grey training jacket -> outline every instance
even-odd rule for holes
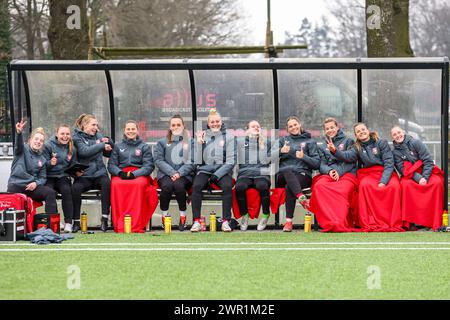
[[[115,145],[108,162],[108,171],[114,176],[118,176],[120,171],[125,168],[131,166],[140,168],[132,172],[135,177],[143,176],[149,176],[154,169],[154,164],[151,147],[142,141],[138,136],[136,140],[131,140],[125,137],[124,136],[122,142],[115,144]]]
[[[419,160],[422,160],[423,164],[423,169],[422,174],[415,172],[412,179],[418,183],[422,177],[428,181],[434,167],[434,163],[431,155],[427,148],[423,142],[408,135],[405,135],[403,142],[399,144],[394,141],[393,144],[394,147],[393,152],[395,162],[395,166],[400,175],[403,176],[403,161],[408,161],[413,164]]]
[[[46,184],[46,160],[41,151],[39,152],[33,151],[29,145],[23,143],[23,134],[21,133],[15,135],[15,141],[14,158],[11,167],[11,174],[8,181],[8,185],[13,185],[21,187],[25,187],[30,183],[35,182],[38,186]]]

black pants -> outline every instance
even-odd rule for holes
[[[200,173],[195,176],[193,184],[192,203],[193,219],[199,219],[201,215],[202,197],[202,190],[207,186],[209,177],[212,175],[204,173]],[[232,198],[232,178],[230,175],[226,175],[217,182],[217,184],[223,192],[222,201],[222,218],[227,220],[231,220]]]
[[[286,170],[287,171],[280,172],[277,177],[276,184],[277,187],[285,187],[286,193],[286,218],[293,218],[298,193],[301,193],[303,188],[307,188],[311,186],[312,180],[310,176],[305,173],[299,173]]]
[[[241,215],[248,212],[247,200],[246,195],[246,191],[250,188],[256,188],[260,194],[262,207],[264,214],[270,214],[270,181],[265,178],[239,178],[236,183],[235,189],[236,191],[236,196],[240,211]]]
[[[7,192],[16,193],[21,193],[37,201],[45,201],[45,213],[50,214],[58,213],[56,201],[56,191],[46,186],[40,186],[42,185],[37,186],[35,190],[31,191],[25,191],[25,187],[21,187],[16,185],[8,185]]]
[[[102,218],[108,218],[110,213],[110,180],[108,176],[100,176],[102,177],[92,178],[80,177],[75,179],[72,189],[74,210],[73,211],[73,220],[80,220],[81,198],[82,193],[89,190],[93,189],[97,189],[101,190],[101,198],[102,214]]]
[[[50,177],[51,178],[47,178],[46,186],[60,193],[62,197],[62,206],[64,215],[64,219],[65,223],[72,223],[73,215],[73,210],[72,187],[72,183],[69,177],[54,178]]]
[[[172,194],[176,194],[175,195],[178,205],[180,211],[186,211],[187,191],[192,183],[185,177],[181,177],[174,182],[169,176],[165,176],[158,180],[158,185],[161,190],[160,197],[160,208],[162,211],[166,211],[169,209],[169,205],[171,198]]]

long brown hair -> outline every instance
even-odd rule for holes
[[[71,157],[72,157],[73,153],[73,141],[71,137],[68,143],[68,156]],[[57,134],[60,128],[67,128],[70,130],[71,129],[69,125],[65,124],[61,124],[57,127],[56,132]]]
[[[169,145],[170,144],[173,142],[173,135],[171,130],[170,129],[170,124],[173,119],[180,119],[183,125],[183,127],[185,126],[184,119],[178,114],[176,114],[172,116],[169,121],[169,127],[166,137]],[[189,141],[189,136],[188,132],[184,127],[182,135],[183,139],[183,143],[188,143]]]
[[[377,132],[375,131],[371,132],[369,129],[369,137],[373,139],[374,141],[378,141],[379,140],[379,136]],[[358,152],[361,151],[362,147],[362,145],[361,141],[357,138],[356,137],[356,141],[354,145]],[[368,130],[368,128],[366,124],[362,122],[359,122],[353,125],[353,130],[355,134],[355,128],[360,125],[364,125]]]
[[[300,126],[300,134],[302,134],[306,131],[303,128],[303,127],[300,120],[297,116],[289,116],[286,121],[285,125],[286,127],[286,131],[288,131],[288,122],[292,120],[294,120],[298,122]]]

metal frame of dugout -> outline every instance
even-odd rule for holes
[[[162,70],[182,70],[188,73],[190,88],[191,111],[192,125],[197,119],[197,101],[195,72],[201,70],[271,70],[272,79],[273,109],[274,129],[280,129],[280,100],[279,73],[285,70],[303,70],[307,71],[322,70],[353,70],[356,77],[357,111],[354,122],[366,121],[363,108],[364,101],[363,90],[363,73],[372,70],[384,71],[391,70],[435,70],[441,72],[440,83],[440,128],[441,166],[445,173],[444,198],[444,209],[448,209],[447,195],[448,191],[448,123],[449,99],[449,61],[447,57],[441,58],[374,58],[338,59],[278,59],[274,58],[266,59],[235,59],[149,60],[133,60],[61,61],[41,61],[15,60],[7,65],[9,102],[13,142],[15,133],[15,124],[19,115],[27,115],[30,133],[33,127],[32,109],[29,84],[27,73],[31,71],[102,71],[106,80],[108,91],[111,137],[115,140],[116,127],[114,86],[111,77],[111,71]]]

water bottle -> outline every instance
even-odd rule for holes
[[[87,224],[87,213],[83,211],[81,214],[81,233],[85,234],[85,232],[86,234],[88,229]]]
[[[448,225],[448,214],[447,210],[444,210],[442,217],[442,226],[447,227]]]
[[[171,216],[165,216],[164,223],[164,230],[166,234],[170,234],[172,229],[172,220]]]
[[[210,214],[210,224],[209,226],[210,232],[216,232],[216,215],[214,211],[213,210]]]
[[[310,213],[306,213],[308,214],[305,214],[304,223],[304,232],[311,232],[311,224],[312,218]]]
[[[205,216],[201,216],[200,220],[201,228],[202,231],[206,231],[206,225]]]
[[[131,233],[131,221],[132,219],[130,214],[126,214],[124,217],[124,233],[128,233],[127,234]]]

